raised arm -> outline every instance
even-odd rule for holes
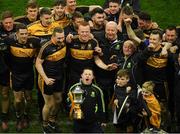
[[[140,44],[142,40],[136,36],[136,35],[131,26],[132,20],[129,18],[128,18],[124,20],[126,26],[127,32],[129,39],[136,41],[139,45]]]

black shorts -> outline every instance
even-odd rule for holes
[[[32,90],[34,86],[34,76],[33,71],[32,73],[24,74],[11,74],[11,82],[12,86],[11,84],[12,87],[11,87],[14,91],[19,92],[17,91]]]
[[[51,95],[56,92],[62,92],[63,90],[63,82],[64,84],[63,79],[59,80],[55,80],[54,84],[52,85],[46,85],[44,81],[44,94],[49,95]]]
[[[5,86],[9,86],[10,78],[10,72],[8,70],[5,72],[0,74],[0,85]]]

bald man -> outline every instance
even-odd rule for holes
[[[98,41],[103,53],[104,54],[100,57],[102,61],[106,64],[110,64],[114,62],[116,61],[112,59],[113,55],[119,55],[121,48],[122,48],[121,41],[118,40],[118,38],[117,31],[118,33],[117,27],[117,23],[112,21],[110,21],[106,24],[105,28],[105,32],[94,35],[95,37]],[[115,79],[115,75],[117,71],[115,70],[110,71],[104,70],[98,67],[96,67],[95,72],[96,76],[96,80],[99,87],[100,86],[103,91],[104,94],[105,106],[106,109],[108,108],[108,104],[113,92],[113,87]],[[106,118],[108,121],[108,113],[106,113]]]

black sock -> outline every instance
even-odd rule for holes
[[[8,121],[8,114],[6,113],[1,113],[1,118],[3,123],[4,122]]]

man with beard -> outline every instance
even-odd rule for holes
[[[65,14],[65,7],[66,5],[64,1],[62,0],[55,0],[54,4],[53,5],[53,20],[58,23],[59,23],[60,27],[64,28],[65,27],[70,23],[70,19],[72,18],[67,17],[69,16]]]
[[[42,93],[45,103],[42,110],[43,121],[42,125],[43,127],[43,132],[48,133],[52,132],[57,133],[61,132],[57,123],[57,117],[59,109],[60,104],[62,99],[63,84],[64,76],[63,77],[64,71],[64,64],[66,53],[66,46],[64,42],[64,31],[60,28],[55,28],[50,41],[46,42],[42,48],[41,48],[36,61],[36,67],[38,71],[39,75],[38,81],[39,87]]]
[[[107,21],[105,19],[105,14],[102,8],[96,7],[98,8],[94,8],[90,13],[91,19],[89,22],[91,29],[92,34],[99,33],[103,32],[105,29],[105,25]]]
[[[45,7],[40,10],[40,20],[33,23],[27,26],[28,27],[28,31],[30,35],[35,36],[40,38],[41,42],[41,46],[43,46],[45,42],[49,41],[52,35],[53,31],[55,27],[59,27],[59,24],[56,22],[52,22],[52,14],[50,9]],[[40,115],[40,119],[42,119],[41,112],[42,114],[42,108],[44,104],[44,101],[40,91],[38,88],[39,88],[37,84],[36,87],[38,90],[38,102]],[[36,84],[38,83],[36,78]]]
[[[138,13],[138,29],[139,27],[142,31],[143,30],[144,35],[148,40],[150,35],[150,34],[153,30],[157,29],[162,30],[157,26],[159,25],[155,22],[153,22],[149,13],[141,11],[142,12]]]

